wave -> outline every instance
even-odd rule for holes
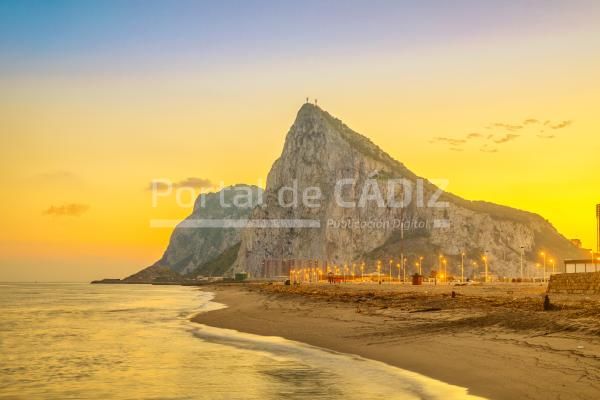
[[[466,388],[453,385],[410,371],[395,367],[385,363],[350,354],[343,353],[275,336],[264,336],[241,332],[236,330],[212,327],[204,324],[193,323],[191,330],[194,336],[204,341],[242,350],[255,352],[281,362],[290,361],[305,363],[320,370],[328,371],[332,375],[343,376],[345,381],[360,382],[360,387],[370,395],[379,394],[387,398],[444,400],[465,399],[484,399],[469,394]],[[198,312],[206,312],[227,307],[223,304],[212,302],[214,294],[208,292],[207,301]]]

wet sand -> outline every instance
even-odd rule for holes
[[[419,373],[449,383],[469,388],[469,393],[493,399],[597,399],[600,392],[600,296],[551,296],[553,311],[543,311],[544,286],[536,285],[503,284],[484,286],[427,286],[357,284],[284,286],[280,284],[250,284],[212,285],[202,289],[216,293],[215,301],[226,304],[228,308],[197,315],[193,320],[199,323],[262,335],[282,337],[341,352],[355,354]]]

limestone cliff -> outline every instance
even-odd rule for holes
[[[411,269],[420,255],[424,257],[423,270],[438,269],[438,255],[443,254],[448,260],[450,271],[455,271],[464,251],[467,269],[475,262],[481,267],[483,254],[487,254],[491,273],[501,276],[518,276],[521,250],[531,269],[541,250],[547,251],[556,259],[581,255],[580,251],[554,229],[548,221],[535,214],[485,202],[469,201],[445,192],[435,201],[437,187],[419,177],[363,136],[353,131],[340,121],[314,105],[306,104],[299,110],[296,119],[287,135],[281,156],[275,162],[268,176],[263,205],[252,210],[251,218],[261,220],[302,220],[319,221],[319,228],[248,228],[243,231],[235,270],[243,270],[260,277],[264,259],[317,259],[339,264],[366,261],[371,270],[375,259],[399,258],[401,253],[408,257]],[[306,188],[317,187],[321,190],[320,207],[304,206],[300,198],[297,206],[282,206],[278,196],[282,187],[293,187],[300,197]],[[385,201],[383,205],[374,199],[361,202],[361,196],[373,194],[375,182]],[[341,179],[350,182],[341,186],[340,196],[346,204],[357,203],[355,207],[341,207],[334,191]],[[413,200],[404,208],[386,201],[392,195],[401,202],[404,196]],[[400,185],[389,186],[390,179],[406,179],[412,184],[410,190]],[[289,190],[281,197],[286,204],[293,203],[294,195]],[[401,235],[400,223],[404,224]]]
[[[193,212],[175,228],[171,236],[168,246],[161,259],[149,267],[132,276],[125,279],[127,281],[143,279],[150,282],[156,277],[165,275],[165,268],[181,275],[203,275],[222,274],[223,270],[229,268],[231,264],[217,268],[209,262],[221,257],[233,248],[237,250],[240,240],[240,229],[233,227],[198,227],[199,222],[210,220],[217,222],[238,221],[247,218],[259,200],[262,189],[255,186],[235,185],[214,193],[209,193],[199,196],[195,203]]]

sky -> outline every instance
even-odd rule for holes
[[[149,227],[152,218],[182,219],[191,209],[178,205],[174,196],[165,196],[153,207],[149,183],[155,179],[170,179],[185,186],[190,182],[210,182],[214,185],[244,183],[263,185],[270,167],[281,151],[285,136],[305,98],[317,98],[323,108],[366,136],[420,176],[449,179],[448,191],[472,200],[488,200],[541,214],[568,238],[580,238],[589,249],[595,244],[595,204],[600,202],[600,117],[600,2],[594,1],[223,1],[219,2],[185,1],[0,1],[0,217],[0,281],[85,281],[98,278],[126,276],[159,259],[167,244],[171,230]]]

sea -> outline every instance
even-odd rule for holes
[[[213,301],[213,294],[194,287],[139,285],[99,285],[64,283],[0,283],[0,399],[178,399],[442,399],[446,400],[475,398],[468,395],[466,389],[448,384],[408,371],[353,355],[339,353],[278,337],[266,337],[201,325],[190,321],[191,316],[225,307]]]

